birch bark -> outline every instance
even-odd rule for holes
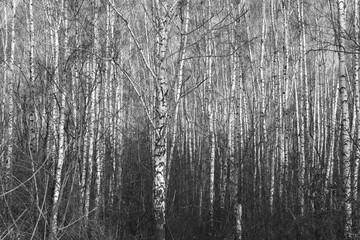
[[[156,55],[157,78],[156,90],[155,117],[155,135],[154,158],[154,187],[153,202],[157,240],[165,240],[165,214],[166,192],[166,176],[167,154],[167,139],[168,97],[168,80],[166,70],[167,62],[166,64],[169,24],[168,2],[165,0],[155,0],[155,12],[157,35],[157,41],[158,51]]]
[[[99,28],[99,9],[100,7],[99,0],[94,0],[94,38],[94,48],[93,65],[95,73],[94,77],[95,89],[96,101],[92,103],[94,104],[95,119],[96,138],[94,145],[96,148],[94,155],[94,162],[96,165],[95,172],[96,176],[95,180],[96,192],[95,196],[96,220],[98,220],[99,214],[101,210],[102,198],[101,184],[102,180],[103,160],[104,141],[103,140],[103,112],[103,98],[104,100],[103,91],[103,84],[101,75],[101,71],[97,71],[98,65],[97,67],[98,54],[100,54]]]
[[[341,154],[342,176],[342,189],[341,189],[343,209],[345,217],[345,227],[344,229],[345,239],[351,239],[351,228],[352,224],[351,213],[351,206],[350,197],[351,193],[350,168],[350,138],[349,131],[350,133],[349,121],[348,98],[346,77],[346,73],[345,69],[346,65],[345,59],[345,55],[344,51],[345,49],[343,37],[345,36],[345,31],[346,27],[345,16],[346,5],[345,0],[338,0],[339,22],[339,86],[339,90],[341,106],[341,149],[340,147]]]
[[[13,88],[13,82],[15,78],[14,66],[15,44],[15,31],[16,9],[16,4],[15,0],[12,0],[11,5],[11,17],[12,15],[10,30],[10,44],[9,67],[9,71],[6,71],[7,77],[7,83],[8,100],[7,98],[8,104],[8,120],[9,124],[8,129],[8,136],[9,142],[7,147],[6,166],[5,170],[6,172],[5,187],[5,191],[11,188],[11,179],[12,165],[13,147],[14,141],[13,137],[14,125],[14,111]]]
[[[278,40],[277,31],[275,20],[275,16],[276,6],[274,0],[271,0],[271,25],[273,36],[273,54],[272,79],[274,83],[275,90],[279,95],[280,91],[279,82],[278,80],[279,76],[278,71],[279,73],[279,66],[277,40]],[[269,200],[271,214],[274,210],[275,184],[276,176],[275,172],[277,164],[277,157],[279,150],[278,146],[280,123],[279,125],[280,118],[280,114],[276,114],[275,121],[276,119],[275,128],[275,150],[272,157],[271,168],[270,181],[270,195]],[[277,97],[275,100],[275,108],[278,108],[280,99]]]
[[[215,185],[215,148],[214,115],[213,103],[212,90],[212,59],[211,55],[212,53],[212,49],[211,45],[212,37],[211,30],[212,32],[211,8],[211,0],[208,0],[208,4],[207,15],[209,19],[207,36],[206,43],[206,78],[208,79],[207,90],[207,95],[206,99],[207,103],[207,112],[209,120],[210,149],[210,178],[209,191],[210,197],[209,201],[210,223],[212,230],[214,226],[214,207]]]
[[[266,117],[266,105],[265,78],[265,74],[264,76],[265,68],[265,44],[267,31],[266,20],[266,0],[263,0],[262,5],[262,31],[260,43],[261,52],[260,55],[260,83],[261,93],[260,91],[261,99],[260,113],[261,121],[261,129],[262,131],[260,139],[261,145],[261,153],[260,160],[264,166],[264,161],[268,160],[267,159],[267,140]],[[265,180],[264,172],[266,171],[261,172],[262,177],[262,181],[260,181],[260,186],[265,184],[264,178]],[[260,193],[262,192],[260,187]]]
[[[59,102],[61,104],[55,104],[54,109],[58,108],[54,113],[54,127],[57,145],[58,145],[56,166],[55,169],[55,185],[54,190],[52,207],[52,211],[50,219],[50,234],[49,239],[57,239],[57,237],[59,226],[58,218],[59,208],[61,201],[62,180],[61,175],[65,157],[65,131],[64,133],[65,121],[66,89],[63,87],[65,82],[63,78],[59,68],[60,66],[59,43],[58,39],[59,23],[55,23],[57,24],[54,42],[54,48],[56,52],[55,57],[56,78],[55,79],[57,80],[55,88],[57,87],[55,95],[57,99],[55,103]],[[63,28],[64,26],[65,31],[64,44],[65,50],[64,55],[64,59],[68,58],[67,57],[67,35],[66,31],[67,27],[67,0],[62,0],[62,5],[61,10],[62,14],[61,19],[65,19]]]
[[[305,169],[306,165],[305,160],[305,150],[304,143],[305,145],[304,130],[304,126],[305,122],[303,114],[299,109],[298,114],[298,122],[299,128],[298,132],[299,138],[299,163],[298,167],[299,167],[298,173],[299,183],[299,199],[300,211],[302,215],[304,212],[304,196],[305,190],[304,192],[305,174]],[[304,48],[305,40],[304,42],[305,36],[304,22],[303,11],[303,0],[298,0],[298,10],[300,25],[300,53],[299,70],[300,91],[303,91],[302,87],[305,81],[307,82],[306,78],[304,78],[304,72],[305,54]],[[300,96],[300,109],[302,108],[304,101],[304,96]],[[305,114],[307,109],[305,108]]]
[[[86,226],[88,222],[90,210],[90,196],[93,172],[95,163],[98,163],[96,155],[96,143],[97,111],[98,92],[100,87],[97,83],[98,81],[97,61],[98,47],[98,17],[97,0],[93,0],[93,4],[94,18],[93,16],[94,24],[93,28],[94,40],[93,38],[94,43],[92,56],[91,63],[88,63],[90,67],[91,81],[90,88],[88,89],[90,92],[90,102],[89,115],[90,115],[88,124],[89,124],[87,140],[88,142],[88,153],[87,158],[88,164],[86,167],[87,170],[85,184],[84,189],[85,187],[85,218]],[[98,206],[99,200],[97,192],[96,191],[95,200],[95,208]],[[95,170],[96,178],[98,178],[97,164]],[[98,182],[96,182],[97,187]]]
[[[355,69],[355,96],[354,94],[356,109],[356,128],[355,145],[354,143],[355,150],[355,154],[354,165],[352,169],[352,198],[354,201],[358,200],[358,180],[359,174],[360,148],[360,95],[359,97],[360,91],[360,79],[359,72],[360,68],[359,61],[360,61],[359,54],[360,48],[357,47],[354,60],[355,62],[354,71]],[[360,44],[359,29],[359,20],[360,16],[359,11],[359,0],[354,0],[355,16],[355,20],[354,25],[355,29],[356,41],[358,45]]]

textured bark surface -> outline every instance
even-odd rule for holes
[[[54,175],[55,184],[54,189],[52,207],[52,214],[50,218],[50,239],[57,239],[58,232],[60,225],[58,219],[59,211],[59,207],[61,202],[62,188],[62,171],[65,158],[65,134],[64,130],[65,126],[66,91],[64,86],[66,79],[64,79],[65,74],[61,74],[59,67],[56,73],[56,83],[54,87],[54,93],[55,97],[54,106],[54,116],[53,127],[55,132],[57,132],[55,143],[57,143],[57,146],[54,146],[56,152],[54,156],[57,158]],[[61,62],[59,52],[59,35],[60,27],[67,29],[68,25],[67,16],[67,6],[66,8],[67,1],[63,0],[61,3],[61,13],[64,25],[61,27],[59,23],[55,23],[54,46],[55,54],[54,52],[56,66],[59,66]],[[64,42],[63,42],[65,50],[64,53],[64,57],[67,58],[67,48],[68,40],[67,31],[65,31]],[[64,66],[62,62],[61,66]]]
[[[306,107],[303,111],[304,101],[306,105],[306,95],[301,93],[305,92],[303,87],[307,81],[305,72],[306,70],[306,59],[303,59],[306,57],[305,52],[306,51],[305,40],[304,18],[303,13],[303,0],[298,0],[298,12],[300,24],[300,29],[299,27],[300,34],[299,47],[300,45],[301,58],[299,62],[299,78],[300,100],[299,102],[300,106],[297,112],[298,115],[297,120],[299,127],[298,131],[299,153],[299,170],[298,174],[299,184],[298,188],[299,190],[299,202],[301,214],[304,214],[305,204],[305,198],[303,189],[304,189],[306,166],[305,159],[305,145],[304,147],[305,141],[304,133],[305,125],[305,116],[304,111],[306,114]]]
[[[351,228],[352,224],[351,217],[351,206],[350,197],[351,193],[350,162],[350,134],[348,100],[346,73],[345,69],[346,65],[345,60],[344,46],[345,28],[346,30],[345,13],[346,7],[345,0],[338,0],[339,20],[339,63],[339,89],[341,108],[341,146],[340,150],[342,170],[342,186],[341,190],[343,210],[345,217],[344,228],[345,239],[351,239]]]
[[[207,104],[207,111],[209,123],[209,131],[210,157],[209,161],[210,165],[209,186],[209,204],[210,224],[213,231],[214,226],[214,209],[215,187],[215,134],[214,111],[214,107],[213,94],[212,92],[213,88],[212,65],[212,49],[211,45],[212,37],[211,30],[212,32],[212,24],[210,19],[208,26],[208,32],[206,42],[206,69],[207,87],[206,91],[207,95],[205,100]],[[211,0],[208,0],[207,12],[207,16],[210,17],[212,9],[211,4]]]
[[[203,1],[187,0],[99,1],[48,0],[36,1],[4,0],[0,4],[0,98],[0,164],[1,178],[10,180],[0,181],[0,239],[165,239],[344,239],[344,232],[356,240],[358,224],[359,118],[359,59],[358,0],[335,1],[275,0],[207,0]],[[346,8],[345,24],[339,20],[338,5]],[[11,8],[17,3],[17,15]]]
[[[156,58],[157,76],[156,83],[155,125],[155,138],[154,161],[154,195],[153,204],[156,224],[157,238],[159,240],[165,240],[165,214],[166,190],[165,179],[167,159],[167,133],[168,129],[167,125],[168,109],[168,81],[166,71],[166,55],[168,40],[168,19],[167,14],[168,8],[167,1],[161,0],[156,0],[155,6],[157,14],[157,33],[158,31],[157,40],[158,52]]]
[[[358,46],[354,58],[355,63],[354,64],[354,68],[355,74],[354,78],[355,84],[355,92],[354,99],[355,97],[356,117],[356,128],[356,132],[354,148],[355,154],[354,165],[352,168],[352,200],[354,201],[358,200],[358,185],[360,154],[360,77],[359,73],[360,67],[360,61],[359,54],[360,50],[359,46]],[[359,29],[359,20],[360,16],[359,11],[359,0],[354,0],[355,15],[355,19],[354,24],[356,35],[356,39],[358,45],[360,42]]]

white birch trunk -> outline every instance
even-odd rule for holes
[[[12,166],[13,144],[14,117],[13,86],[13,82],[15,78],[14,66],[15,44],[15,31],[16,9],[16,4],[15,0],[12,0],[11,7],[12,13],[11,11],[12,20],[11,18],[10,35],[10,45],[9,68],[9,72],[6,72],[7,76],[7,85],[8,99],[7,97],[8,105],[8,120],[9,124],[8,129],[8,136],[9,142],[7,147],[6,166],[5,170],[6,172],[6,178],[5,183],[6,181],[5,191],[11,188],[11,178]]]
[[[261,50],[260,57],[260,86],[261,104],[260,109],[261,130],[262,130],[260,139],[261,147],[261,154],[260,158],[261,158],[260,162],[265,162],[267,159],[267,149],[266,151],[267,144],[267,140],[266,117],[266,104],[265,99],[266,101],[265,80],[264,72],[265,70],[265,60],[264,62],[265,54],[265,45],[267,29],[266,22],[266,0],[262,0],[262,31],[260,43],[260,52]],[[262,172],[260,172],[261,176],[260,185],[259,183],[260,189],[260,195],[264,186],[261,185],[265,184],[264,178],[263,173],[264,175],[265,170]]]
[[[54,109],[59,108],[58,110],[55,110],[54,119],[54,128],[56,135],[56,140],[58,147],[57,154],[57,158],[55,172],[55,183],[53,199],[52,208],[52,213],[50,219],[50,239],[57,239],[58,230],[59,226],[58,218],[59,208],[61,201],[62,180],[61,176],[63,163],[65,158],[65,134],[64,130],[65,120],[66,95],[65,82],[60,73],[60,64],[59,47],[58,36],[59,26],[56,22],[57,26],[55,31],[54,42],[54,48],[56,52],[55,56],[56,80],[57,80],[55,88],[57,87],[55,96],[58,98],[55,100],[55,104]],[[63,14],[65,34],[64,39],[64,47],[65,49],[64,56],[65,61],[67,57],[67,43],[68,39],[67,32],[67,13],[66,0],[62,0],[62,14]],[[58,101],[60,104],[56,104]]]
[[[103,137],[99,138],[102,134],[103,124],[104,119],[103,116],[103,89],[102,79],[100,75],[101,73],[97,71],[97,62],[99,51],[99,12],[99,0],[94,0],[94,30],[94,44],[93,69],[93,78],[96,85],[94,90],[95,92],[95,101],[93,102],[94,106],[93,110],[95,115],[95,129],[97,129],[96,135],[98,136],[94,142],[97,148],[94,155],[95,158],[94,161],[96,164],[96,173],[95,183],[96,189],[95,200],[96,216],[96,220],[98,220],[99,213],[101,209],[101,205],[102,201],[101,196],[101,183],[102,179],[103,159],[103,150],[104,144]]]
[[[166,176],[167,154],[167,137],[168,99],[168,81],[166,71],[166,63],[165,59],[167,55],[166,50],[167,50],[169,26],[168,5],[167,1],[159,0],[155,0],[156,21],[157,35],[158,33],[157,40],[158,52],[156,56],[157,72],[155,115],[155,136],[154,159],[154,196],[153,202],[157,240],[165,240],[165,230],[164,226],[166,221],[165,216],[166,190]]]
[[[212,30],[211,18],[209,22],[207,38],[206,43],[206,71],[207,69],[206,75],[208,79],[207,90],[207,98],[206,96],[207,104],[207,112],[209,120],[209,124],[210,146],[210,178],[209,191],[210,197],[209,202],[210,224],[212,229],[214,226],[214,206],[215,184],[215,149],[214,114],[213,106],[212,89],[212,60],[211,56],[212,52],[211,44],[212,36],[211,32]],[[211,0],[208,0],[208,17],[210,18],[211,15]]]
[[[34,50],[35,46],[34,35],[34,19],[33,0],[29,0],[29,43],[30,47],[29,56],[29,63],[30,67],[29,76],[29,81],[30,87],[28,97],[29,97],[28,104],[29,109],[27,116],[27,121],[29,132],[29,137],[28,142],[30,159],[31,163],[32,171],[35,175],[33,178],[33,184],[34,189],[31,190],[33,195],[35,199],[35,204],[40,207],[39,200],[38,193],[39,195],[38,186],[36,172],[36,166],[34,162],[37,149],[37,141],[36,137],[37,123],[37,118],[35,108],[35,75]]]
[[[8,42],[8,19],[7,6],[5,6],[3,10],[5,15],[4,19],[5,31],[2,44],[3,46],[3,60],[2,73],[0,76],[3,76],[3,80],[0,85],[2,98],[1,96],[0,101],[0,105],[1,117],[0,119],[2,127],[0,132],[1,136],[6,136],[9,140],[10,135],[8,135],[10,127],[10,122],[6,130],[5,119],[5,113],[7,109],[5,107],[7,99],[9,99],[9,93],[7,93],[9,83],[9,67],[7,50]],[[7,155],[4,153],[0,153],[0,163],[2,167],[0,170],[1,178],[0,176],[1,182],[1,187],[4,192],[6,192],[8,188],[9,178],[9,173],[10,169],[9,167]],[[4,145],[2,143],[4,140],[0,138],[0,145]],[[7,145],[11,144],[8,143]]]
[[[33,0],[29,0],[29,14],[30,12],[29,21],[29,28],[30,34],[29,38],[30,48],[29,56],[30,70],[29,77],[30,75],[30,85],[29,100],[30,110],[28,115],[29,133],[29,148],[31,156],[31,160],[34,156],[34,154],[36,150],[36,135],[35,131],[36,127],[36,116],[34,102],[35,93],[34,92],[34,87],[33,87],[35,79],[34,56],[34,49],[35,45],[34,38],[34,20],[33,13],[34,15],[33,8]]]
[[[343,209],[345,217],[345,227],[344,231],[345,235],[345,239],[351,239],[352,235],[352,221],[351,216],[352,212],[350,198],[351,194],[350,167],[350,138],[349,131],[350,133],[349,122],[348,97],[345,67],[346,67],[345,57],[345,53],[343,52],[345,49],[343,37],[345,37],[345,31],[346,27],[345,16],[346,5],[345,0],[338,0],[339,20],[339,51],[339,87],[341,107],[341,114],[342,112],[341,121],[341,154],[342,176],[342,184],[341,193],[343,194],[342,199]]]
[[[337,89],[339,89],[339,81],[336,80],[334,74],[332,77],[333,81],[335,81],[335,86],[332,86],[332,88],[335,93],[335,95],[332,102],[331,103],[331,107],[332,111],[331,114],[329,140],[330,144],[329,149],[329,153],[327,161],[326,174],[326,179],[325,186],[327,189],[331,188],[331,184],[333,184],[333,180],[334,160],[335,138],[335,131],[337,123],[336,114],[337,114],[338,102],[339,94],[337,93]],[[332,201],[332,192],[330,192],[329,201],[330,199],[330,205]],[[333,64],[334,69],[335,68],[335,64]],[[334,59],[335,58],[334,53],[333,58]]]
[[[299,139],[299,168],[298,172],[299,178],[299,187],[298,185],[299,193],[299,201],[301,213],[303,216],[305,207],[304,206],[305,202],[304,189],[303,189],[305,181],[305,169],[306,165],[305,160],[305,149],[304,145],[305,143],[304,130],[305,126],[305,121],[302,113],[298,110],[298,118],[299,131],[298,129]],[[303,0],[298,0],[298,11],[300,23],[300,48],[301,58],[299,62],[299,75],[300,87],[302,87],[306,80],[304,77],[304,70],[305,72],[304,65],[305,60],[304,49],[304,44],[305,34],[303,14]],[[304,96],[301,96],[300,101],[300,109],[302,108],[304,101]],[[304,90],[300,88],[302,92]],[[306,108],[305,111],[306,113]]]
[[[85,209],[84,213],[85,217],[85,224],[88,224],[90,209],[90,195],[91,185],[93,173],[93,167],[95,159],[94,155],[95,135],[96,108],[96,101],[97,97],[96,95],[97,91],[95,90],[96,86],[91,86],[94,87],[90,91],[90,104],[88,112],[89,116],[90,115],[88,124],[89,128],[87,130],[87,141],[88,153],[84,162],[85,183],[84,187],[85,191]],[[91,74],[91,82],[95,84],[97,74],[96,69],[97,68],[96,63],[96,57],[94,53],[92,63],[87,63],[91,66],[89,66]]]
[[[278,150],[279,130],[279,122],[278,124],[279,115],[277,114],[276,118],[275,116],[276,121],[275,126],[275,149],[272,158],[271,162],[270,185],[270,196],[269,198],[270,210],[273,215],[274,212],[274,208],[275,186],[275,182],[276,176],[275,172],[277,161],[276,162]],[[279,84],[278,77],[279,77],[277,73],[279,68],[278,58],[277,41],[277,33],[274,16],[275,14],[275,7],[274,0],[271,0],[271,24],[272,30],[274,37],[274,50],[272,75],[272,79],[274,83],[275,89],[275,91],[279,91]],[[278,98],[275,99],[276,105],[275,103],[277,109],[278,107]],[[278,89],[275,88],[278,87]]]
[[[352,187],[352,198],[354,201],[358,200],[358,178],[359,174],[360,148],[360,95],[359,97],[360,91],[360,78],[359,73],[360,67],[359,63],[360,59],[359,57],[359,53],[355,53],[355,64],[354,68],[355,72],[355,96],[354,94],[356,109],[356,125],[355,148],[355,157],[352,175],[353,175],[352,180],[353,178]],[[359,29],[359,20],[360,16],[359,11],[359,4],[358,0],[354,0],[355,16],[355,21],[354,25],[357,44],[360,44]],[[356,51],[359,52],[360,48],[358,47]]]

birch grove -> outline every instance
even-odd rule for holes
[[[312,0],[228,0],[224,1],[166,0],[118,1],[28,0],[2,0],[0,4],[0,176],[0,239],[300,239],[358,239],[360,235],[359,194],[360,122],[359,51],[360,47],[359,0],[316,1]]]

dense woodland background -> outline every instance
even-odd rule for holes
[[[0,5],[0,118],[0,239],[215,239],[360,239],[359,179],[360,139],[359,58],[359,0],[76,0],[1,0]]]

